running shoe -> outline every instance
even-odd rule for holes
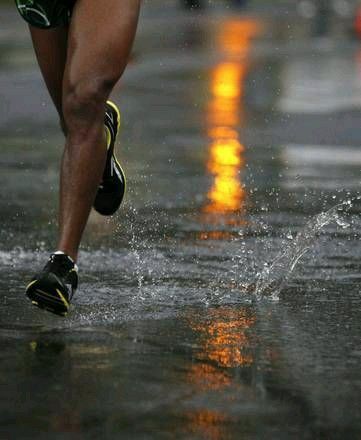
[[[58,252],[51,255],[49,260],[41,272],[35,276],[26,289],[26,294],[31,301],[33,305],[58,315],[62,316],[66,316],[69,310],[71,300],[74,294],[78,284],[78,270],[77,266],[70,257],[63,253]]]
[[[113,215],[118,209],[123,199],[125,193],[126,181],[124,173],[115,155],[114,149],[117,135],[120,127],[120,112],[116,105],[109,100],[106,105],[105,123],[107,138],[107,156],[106,163],[101,184],[100,185],[93,205],[95,210],[102,215],[107,216]]]

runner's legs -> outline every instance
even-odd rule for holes
[[[135,35],[139,12],[140,0],[107,0],[106,5],[98,0],[77,0],[74,9],[69,29],[67,57],[63,81],[62,109],[67,135],[61,170],[60,189],[60,211],[59,215],[60,231],[58,249],[76,259],[81,237],[87,221],[103,171],[106,157],[106,144],[104,128],[105,103],[112,89],[124,71]]]
[[[62,87],[66,60],[68,33],[68,27],[59,27],[52,29],[41,29],[30,25],[29,27],[35,51],[39,65],[50,95],[59,114],[62,127],[64,130],[64,124],[62,112]]]

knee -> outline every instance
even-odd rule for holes
[[[64,129],[68,134],[75,130],[78,131],[83,127],[86,131],[89,126],[93,126],[98,118],[101,123],[103,119],[104,108],[106,100],[114,84],[111,80],[101,78],[94,80],[88,80],[78,81],[65,88],[63,99],[63,107]]]

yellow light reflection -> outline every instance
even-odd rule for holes
[[[245,55],[249,52],[252,38],[260,32],[261,26],[258,21],[249,19],[227,20],[221,27],[221,31],[217,39],[221,51],[230,57],[237,56],[237,62],[232,59],[217,64],[211,73],[211,99],[208,106],[207,115],[207,130],[210,141],[207,169],[214,179],[213,184],[207,195],[208,202],[203,209],[204,213],[222,214],[242,211],[245,205],[246,191],[240,180],[240,174],[245,165],[244,153],[245,149],[240,140],[238,132],[242,125],[244,112],[242,99],[244,94],[244,86],[249,66],[249,62],[245,56],[240,57],[240,52]]]
[[[212,144],[211,153],[211,159],[209,164],[209,168],[211,172],[219,173],[219,167],[226,167],[223,172],[227,173],[227,171],[234,171],[230,169],[236,167],[240,167],[245,162],[241,156],[245,148],[235,139],[223,140],[219,139]]]
[[[261,25],[257,20],[239,19],[237,20],[227,20],[219,25],[220,32],[217,38],[218,48],[226,59],[215,66],[210,75],[210,86],[211,98],[207,106],[206,122],[209,141],[209,151],[207,163],[207,171],[213,178],[213,183],[207,194],[207,202],[203,208],[203,214],[213,218],[212,222],[218,223],[220,214],[242,213],[245,207],[246,192],[241,180],[241,173],[246,164],[244,155],[245,149],[238,133],[243,126],[245,113],[243,101],[246,78],[250,67],[247,55],[251,46],[251,39],[261,32]],[[189,325],[199,336],[199,347],[196,351],[195,356],[199,362],[190,368],[187,375],[188,381],[201,391],[217,391],[234,385],[232,377],[225,372],[224,368],[249,368],[254,362],[254,348],[255,342],[252,336],[252,329],[256,321],[255,315],[247,308],[237,309],[220,308],[208,313],[208,320],[200,320],[199,315],[189,316]],[[218,440],[225,438],[225,425],[230,419],[223,414],[206,408],[188,413],[190,432],[203,438]],[[202,240],[226,239],[232,236],[230,231],[215,230],[202,232],[197,236]],[[223,220],[228,224],[241,223],[237,215],[228,216]]]
[[[220,139],[216,140],[212,143],[209,161],[207,167],[210,173],[214,175],[214,182],[212,187],[208,194],[209,203],[204,208],[204,212],[214,213],[215,212],[232,212],[237,210],[243,205],[244,199],[244,190],[239,179],[239,169],[245,164],[242,155],[244,148],[237,140],[231,138],[229,139]]]
[[[212,90],[213,95],[219,98],[227,99],[231,99],[240,98],[242,91],[240,85],[242,78],[245,73],[245,66],[239,63],[230,62],[226,62],[221,64],[216,67],[213,73]]]

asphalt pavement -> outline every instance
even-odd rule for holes
[[[32,307],[23,294],[26,283],[54,249],[57,221],[58,172],[63,143],[56,115],[45,89],[33,55],[26,27],[11,7],[0,9],[0,234],[0,438],[15,438],[230,439],[358,439],[361,435],[361,378],[360,223],[361,53],[359,44],[337,19],[319,28],[317,22],[289,14],[284,7],[277,13],[259,9],[240,11],[218,5],[196,14],[179,10],[174,2],[145,1],[138,34],[129,67],[112,94],[122,109],[123,127],[118,152],[129,180],[125,204],[114,218],[105,219],[92,212],[80,254],[80,286],[68,318],[62,319]]]

